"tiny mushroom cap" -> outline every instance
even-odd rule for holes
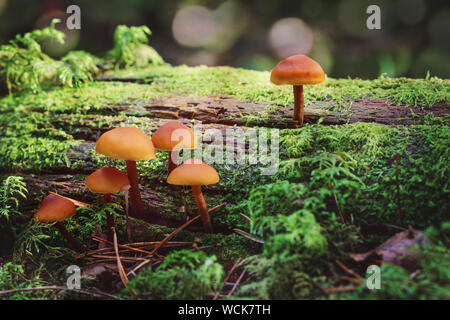
[[[189,159],[184,162],[170,173],[167,179],[167,183],[175,185],[186,185],[195,186],[215,184],[219,181],[219,176],[216,170],[211,166],[197,159]]]
[[[137,128],[133,127],[120,127],[108,131],[101,135],[96,144],[96,152],[112,158],[132,161],[149,160],[156,158],[154,147],[150,138],[143,132]]]
[[[73,216],[76,212],[76,208],[73,202],[65,198],[56,195],[50,194],[43,199],[39,208],[35,214],[33,218],[41,222],[54,222],[64,220],[69,218]]]
[[[272,70],[271,77],[271,82],[277,85],[300,85],[317,84],[323,82],[325,78],[324,72],[321,66],[314,60],[302,54],[288,57],[282,61]]]
[[[155,147],[160,150],[170,151],[174,150],[187,149],[193,149],[197,148],[198,144],[197,138],[192,130],[188,127],[180,122],[176,121],[169,121],[154,132],[152,136],[152,141]]]
[[[115,168],[107,167],[99,169],[87,177],[86,181],[86,185],[91,192],[103,194],[116,193],[130,189],[130,182],[127,175],[121,171]]]

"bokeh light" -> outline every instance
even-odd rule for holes
[[[403,75],[408,71],[411,66],[412,56],[411,52],[406,45],[398,45],[395,50],[395,76],[399,76]]]
[[[292,55],[299,54],[309,54],[312,48],[314,39],[312,30],[304,21],[298,18],[284,18],[277,21],[271,28],[269,34],[269,41],[276,54],[280,58],[285,58]]]
[[[79,42],[80,34],[79,30],[68,30],[65,22],[66,22],[67,17],[66,13],[60,10],[53,10],[48,12],[43,15],[37,20],[35,28],[41,29],[50,25],[51,21],[55,18],[59,18],[61,22],[55,25],[56,29],[63,32],[66,35],[64,44],[61,44],[54,41],[45,41],[41,44],[43,49],[48,55],[56,57],[61,56],[77,47]]]
[[[187,47],[198,48],[203,47],[215,52],[222,52],[230,48],[241,34],[246,22],[246,18],[238,6],[234,2],[228,1],[221,4],[218,8],[214,10],[198,5],[187,6],[180,9],[176,14],[172,23],[172,33],[175,40],[183,46]]]
[[[395,62],[394,57],[389,53],[383,53],[378,56],[379,72],[380,76],[382,74],[386,75],[390,77],[394,77],[396,73]]]
[[[445,1],[409,0],[303,0],[295,1],[285,0],[271,1],[223,0],[219,1],[189,0],[158,1],[154,0],[115,0],[105,1],[76,0],[82,11],[81,30],[67,30],[65,23],[69,15],[65,11],[70,2],[51,0],[0,0],[0,44],[5,44],[16,35],[49,25],[52,18],[57,17],[63,21],[56,26],[66,34],[66,44],[62,46],[55,43],[43,43],[43,51],[57,58],[70,50],[80,48],[102,57],[113,47],[113,33],[117,25],[146,25],[153,31],[148,43],[169,63],[195,65],[228,65],[259,70],[270,70],[278,62],[287,56],[300,53],[307,54],[320,63],[327,74],[332,77],[350,77],[373,78],[382,73],[398,76],[424,76],[429,68],[432,75],[449,76],[445,62],[449,60],[450,50],[450,9]],[[381,8],[381,30],[369,30],[365,24],[369,16],[366,12],[367,7],[374,4]]]
[[[7,4],[7,0],[0,0],[0,16],[5,9]]]
[[[172,30],[175,40],[180,44],[187,47],[199,47],[204,46],[212,42],[215,38],[218,30],[216,25],[213,20],[212,12],[208,8],[201,6],[187,6],[178,11],[172,23]]]

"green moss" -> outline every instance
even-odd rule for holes
[[[15,264],[8,262],[0,266],[0,291],[6,290],[35,287],[49,284],[46,281],[42,279],[43,268],[38,268],[30,272],[30,270],[24,270],[23,266],[19,264]],[[51,299],[55,297],[55,292],[51,290],[37,290],[39,291],[24,292],[26,291],[13,293],[8,295],[6,299],[13,300],[45,299]],[[2,296],[3,299],[6,296]]]
[[[216,256],[208,256],[203,252],[194,252],[187,250],[180,250],[169,254],[160,266],[155,270],[147,269],[131,280],[128,284],[126,289],[121,293],[121,297],[127,298],[155,299],[204,299],[208,293],[213,294],[219,287],[224,276],[224,272],[222,266],[216,262]]]
[[[17,171],[30,170],[36,171],[54,169],[60,167],[69,167],[69,163],[66,154],[70,147],[76,142],[63,142],[56,140],[41,138],[26,137],[24,138],[0,138],[0,163],[2,163],[2,170],[12,169]]]
[[[280,144],[282,155],[288,159],[281,163],[279,178],[308,183],[314,178],[315,168],[319,169],[316,174],[323,174],[320,161],[321,155],[332,152],[340,163],[337,167],[346,168],[362,182],[359,196],[347,197],[347,207],[343,211],[357,223],[373,223],[383,220],[384,222],[399,223],[399,208],[405,215],[405,221],[419,227],[425,227],[432,223],[442,222],[449,208],[446,200],[449,195],[449,156],[448,146],[450,142],[449,129],[447,125],[421,125],[406,127],[392,127],[376,124],[357,123],[338,127],[334,126],[307,126],[299,130],[283,130],[280,134],[281,139]],[[397,203],[397,164],[389,159],[396,154],[400,155],[398,165],[400,193],[400,209]],[[338,199],[344,198],[347,187],[336,193]],[[339,185],[339,179],[333,183]]]
[[[376,290],[371,290],[367,289],[366,283],[362,284],[355,293],[335,295],[334,297],[349,299],[406,299],[435,300],[448,299],[450,296],[450,291],[449,287],[450,283],[450,250],[442,246],[429,245],[419,249],[421,253],[418,267],[414,275],[410,274],[402,267],[386,263],[381,266],[381,288]]]
[[[47,92],[43,92],[37,95],[17,94],[11,103],[26,106],[35,106],[55,112],[84,113],[100,113],[105,112],[104,107],[125,102],[130,103],[144,101],[154,97],[175,94],[187,94],[192,96],[229,95],[241,100],[264,102],[269,102],[269,109],[274,108],[278,105],[285,106],[294,102],[290,86],[276,86],[269,83],[269,72],[261,72],[225,67],[210,68],[205,66],[195,67],[180,66],[176,67],[168,66],[153,67],[145,69],[130,69],[115,71],[111,74],[115,77],[147,78],[151,84],[143,84],[104,82],[95,82],[82,85],[78,88],[54,88]],[[436,78],[428,79],[380,78],[375,80],[345,79],[329,79],[323,84],[308,87],[305,91],[306,104],[311,101],[321,101],[328,100],[333,102],[332,110],[339,111],[345,110],[351,111],[350,102],[358,98],[377,99],[385,99],[400,105],[417,106],[426,106],[430,107],[439,102],[450,103],[450,86],[447,81]],[[2,102],[8,104],[7,100]]]
[[[158,68],[118,70],[111,73],[114,77],[134,78],[139,79],[144,78],[152,81],[151,86],[156,90],[162,93],[167,92],[185,93],[194,96],[204,96],[212,94],[224,95],[232,95],[238,99],[245,100],[265,102],[275,105],[285,105],[293,103],[292,87],[288,86],[276,86],[270,83],[270,73],[246,70],[237,68],[221,67],[210,68],[205,66],[195,67],[180,66],[176,67],[163,66]],[[316,100],[330,100],[336,103],[336,108],[339,108],[339,103],[348,105],[352,101],[358,98],[379,99],[384,99],[392,101],[399,105],[418,106],[432,106],[439,102],[449,103],[450,99],[450,86],[448,81],[435,78],[425,79],[389,78],[383,77],[373,80],[349,79],[336,79],[328,78],[323,84],[307,87],[304,93],[306,102]]]
[[[330,274],[328,262],[343,258],[362,240],[358,228],[381,223],[410,224],[419,229],[445,222],[450,190],[449,120],[445,114],[440,117],[429,115],[420,117],[420,125],[392,126],[369,123],[357,123],[338,126],[307,125],[299,129],[280,130],[280,171],[274,176],[261,175],[259,165],[215,164],[221,178],[218,184],[203,188],[208,207],[213,207],[223,202],[228,204],[211,214],[214,226],[220,233],[210,235],[184,230],[173,240],[193,241],[208,255],[216,255],[220,263],[228,263],[257,254],[248,265],[255,279],[244,287],[239,297],[247,297],[257,292],[256,298],[308,298],[320,296],[312,282],[328,283]],[[0,171],[30,171],[38,173],[112,166],[125,170],[125,162],[94,154],[94,144],[99,132],[122,125],[137,126],[149,134],[159,123],[141,112],[150,98],[180,94],[195,96],[230,95],[237,99],[268,103],[264,113],[244,117],[242,124],[265,126],[268,114],[294,102],[290,86],[275,86],[269,83],[269,73],[223,67],[215,68],[162,65],[144,68],[113,71],[108,74],[115,77],[144,79],[146,84],[98,81],[81,85],[77,88],[54,88],[34,94],[19,92],[0,100]],[[433,107],[436,103],[449,104],[449,85],[447,79],[393,79],[382,77],[371,81],[356,79],[327,79],[323,85],[309,86],[305,89],[306,102],[326,105],[329,110],[351,113],[354,99],[386,99],[396,104],[416,106],[414,110]],[[162,215],[181,221],[198,213],[190,189],[167,185],[167,153],[157,151],[157,160],[138,162],[142,188],[151,188],[161,200],[153,204]],[[62,249],[68,245],[52,228],[35,230],[31,225],[22,236],[16,247],[16,258],[37,267],[36,261],[69,261],[73,257]],[[122,208],[113,204],[113,208],[80,209],[74,218],[66,222],[67,228],[79,239],[87,243],[96,223],[105,228],[104,211],[111,209],[116,216],[119,240],[126,241]],[[161,240],[175,229],[131,219],[133,227],[133,241]],[[365,233],[365,247],[372,248],[387,239],[387,235]],[[232,232],[234,227],[253,233],[265,240],[264,246]],[[396,284],[406,279],[401,270],[386,271]],[[93,196],[78,191],[74,193],[79,200],[100,204]],[[169,282],[177,278],[166,269],[160,280]],[[422,284],[407,297],[420,297]],[[346,226],[340,223],[337,204],[344,215]],[[428,276],[426,288],[433,288],[429,283],[442,280]],[[401,293],[388,293],[379,297],[396,297]],[[389,159],[399,153],[398,163]],[[165,254],[179,249],[162,249]],[[241,214],[252,217],[250,224]],[[397,184],[400,190],[400,203],[397,197]],[[75,178],[82,182],[85,174]],[[185,214],[178,209],[185,205]],[[44,238],[36,237],[40,231]],[[204,292],[194,297],[204,297]],[[405,217],[400,223],[401,212]]]

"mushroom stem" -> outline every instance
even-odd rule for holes
[[[64,226],[63,224],[58,221],[58,222],[55,223],[55,226],[66,239],[67,239],[74,249],[80,252],[81,252],[84,250],[83,248],[78,241],[74,238],[72,236],[67,230]]]
[[[114,227],[114,218],[107,210],[106,214],[107,226],[107,237],[108,241],[112,241],[113,239],[113,233],[111,228]],[[112,201],[112,198],[110,193],[106,193],[105,195],[104,193],[104,199],[106,203],[108,203]]]
[[[198,207],[202,222],[206,233],[212,233],[212,227],[210,218],[208,212],[207,206],[202,193],[201,188],[200,186],[196,186],[192,185],[193,194]]]
[[[134,214],[137,218],[141,218],[141,219],[145,217],[145,211],[140,192],[139,188],[139,184],[137,174],[136,162],[131,160],[126,161],[127,170],[127,174],[130,181],[131,188],[130,189],[130,194],[131,204]]]
[[[301,127],[303,125],[304,117],[304,100],[303,89],[303,85],[295,85],[293,86],[294,98],[294,114],[293,119],[297,121]]]
[[[169,151],[168,166],[168,173],[169,175],[172,171],[173,170],[177,167],[177,165],[172,159],[172,151]]]

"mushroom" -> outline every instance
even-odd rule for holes
[[[198,159],[188,159],[170,173],[167,179],[168,184],[178,185],[191,186],[199,211],[205,232],[212,233],[212,227],[206,203],[201,190],[201,186],[204,185],[216,184],[219,180],[219,176],[216,170],[211,166]]]
[[[271,82],[277,85],[293,85],[294,97],[294,114],[293,119],[299,122],[299,126],[303,125],[304,115],[303,85],[312,84],[317,84],[322,83],[325,79],[324,71],[318,63],[312,59],[304,55],[299,54],[299,55],[290,56],[279,63],[271,72]]]
[[[69,242],[77,251],[83,251],[83,248],[77,240],[71,236],[71,235],[60,221],[70,218],[74,215],[76,211],[76,207],[73,201],[72,201],[67,198],[54,194],[50,194],[43,199],[38,210],[35,214],[33,219],[43,222],[47,222],[51,223],[55,222],[55,226],[60,232]]]
[[[56,196],[61,197],[70,201],[76,206],[74,207],[80,207],[87,206],[89,207],[92,206],[86,203],[83,203],[83,202],[66,197],[63,196],[53,192],[49,191],[49,194],[55,195]]]
[[[139,184],[137,174],[136,161],[157,159],[156,158],[154,147],[150,138],[143,132],[137,128],[133,127],[119,127],[106,132],[101,135],[96,144],[96,152],[112,158],[126,160],[127,172],[131,187],[130,192],[131,204],[136,217],[141,218],[145,217],[144,207],[139,188]]]
[[[103,194],[104,198],[107,203],[112,201],[111,194],[118,193],[123,191],[127,192],[130,187],[130,183],[127,175],[121,171],[117,169],[109,167],[106,167],[99,169],[87,177],[86,181],[86,185],[91,192]],[[108,212],[106,213],[107,225],[108,230],[107,233],[109,242],[113,240],[113,233],[111,228],[114,227],[114,219],[112,215]],[[127,224],[127,233],[129,236],[128,210],[126,210]]]
[[[198,144],[198,140],[193,131],[188,127],[180,122],[176,121],[169,121],[154,132],[152,136],[152,141],[155,148],[159,150],[169,151],[168,168],[168,175],[177,167],[177,164],[173,161],[172,156],[172,151],[176,150],[187,149],[193,149],[197,148]]]

